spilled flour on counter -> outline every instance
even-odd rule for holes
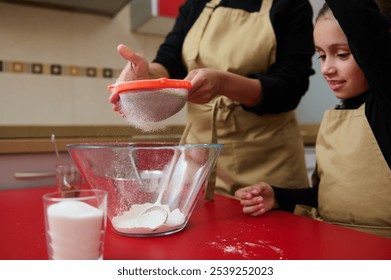
[[[262,240],[262,234],[256,235],[255,232],[261,232],[264,234],[269,235],[270,230],[266,225],[258,223],[255,227],[255,225],[244,222],[232,228],[230,221],[226,221],[226,227],[233,229],[228,233],[223,233],[215,237],[214,240],[207,241],[205,244],[204,250],[211,251],[215,251],[221,254],[221,253],[228,259],[262,259],[267,258],[284,260],[287,259],[284,250],[283,250],[269,241]]]
[[[284,252],[279,248],[262,241],[261,240],[253,242],[246,242],[240,241],[236,238],[231,239],[223,239],[219,241],[213,241],[208,243],[208,245],[216,249],[223,251],[225,255],[232,255],[233,258],[236,255],[242,258],[246,259],[250,259],[262,257],[259,253],[261,249],[269,251],[266,255],[270,257],[270,250],[276,255],[276,259],[286,259]]]
[[[161,215],[157,212],[152,212],[148,214],[148,219],[143,219],[139,216],[146,210],[150,208],[154,204],[150,203],[143,204],[134,204],[129,210],[124,212],[120,215],[116,216],[112,218],[112,224],[116,231],[123,233],[134,234],[155,234],[160,232],[164,232],[176,229],[185,223],[185,215],[177,208],[172,211],[171,212],[168,205],[161,205],[166,210],[168,214],[168,218],[164,224],[161,223]]]

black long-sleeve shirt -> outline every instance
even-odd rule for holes
[[[390,23],[386,16],[379,13],[376,4],[371,0],[326,0],[334,15],[338,21],[348,39],[349,46],[356,61],[364,73],[369,85],[369,90],[358,96],[347,100],[343,100],[341,105],[336,108],[345,110],[356,109],[365,103],[365,114],[367,119],[385,159],[389,167],[391,167],[391,40]],[[279,203],[280,208],[289,211],[293,211],[295,204],[302,204],[317,207],[317,201],[318,185],[311,188],[296,190],[287,190],[274,187],[276,198]]]
[[[274,114],[294,110],[308,89],[309,83],[309,76],[314,73],[311,59],[314,53],[314,48],[312,35],[313,29],[312,18],[313,12],[310,3],[306,0],[274,0],[270,12],[270,18],[276,37],[277,44],[276,61],[266,73],[253,73],[249,76],[260,80],[263,90],[263,97],[261,103],[253,107],[241,106],[244,110],[258,114]],[[183,79],[187,75],[187,71],[182,61],[182,46],[186,35],[200,14],[208,0],[187,0],[180,8],[179,13],[172,31],[168,35],[158,51],[154,61],[163,65],[167,70],[171,78]],[[222,0],[220,6],[242,9],[249,12],[259,12],[262,1],[246,0]],[[247,39],[251,41],[251,36]]]

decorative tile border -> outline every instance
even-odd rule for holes
[[[27,74],[43,75],[64,76],[79,77],[102,78],[113,78],[118,76],[121,70],[121,69],[106,68],[90,67],[71,65],[51,64],[41,63],[37,63],[14,61],[10,61],[0,60],[0,72],[22,73]]]

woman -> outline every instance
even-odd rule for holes
[[[242,200],[243,212],[256,217],[276,207],[292,212],[297,204],[303,204],[311,207],[300,207],[300,213],[315,217],[328,222],[391,238],[391,79],[391,42],[390,23],[385,15],[381,13],[373,0],[326,0],[333,12],[325,5],[321,10],[315,25],[314,34],[316,48],[321,64],[321,71],[334,94],[343,102],[338,107],[326,112],[321,124],[316,145],[317,167],[313,175],[313,188],[298,190],[284,190],[263,182],[238,190],[235,195]]]
[[[120,54],[130,62],[120,76],[119,81],[165,77],[190,80],[193,85],[188,98],[188,121],[193,124],[188,139],[188,143],[223,143],[224,147],[217,164],[216,191],[231,196],[239,188],[256,182],[262,179],[291,188],[309,186],[304,157],[304,150],[299,128],[294,111],[309,85],[309,76],[313,74],[311,59],[314,52],[312,37],[312,8],[307,0],[264,0],[260,1],[248,0],[187,0],[180,8],[180,12],[174,27],[158,50],[157,55],[152,63],[148,63],[140,56],[121,44],[118,49]],[[112,94],[110,101],[115,104],[115,110],[119,110],[117,94]]]

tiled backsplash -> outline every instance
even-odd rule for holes
[[[87,66],[69,65],[63,65],[56,63],[50,64],[46,63],[30,62],[12,61],[0,60],[0,72],[25,73],[25,74],[46,75],[65,76],[80,77],[103,78],[110,78],[117,77],[122,69],[105,68],[91,67]]]

